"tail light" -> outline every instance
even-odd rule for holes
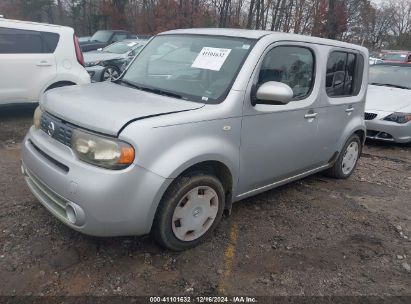
[[[82,52],[80,46],[78,39],[76,35],[74,35],[74,41],[76,56],[79,63],[83,66],[84,66],[84,57]]]

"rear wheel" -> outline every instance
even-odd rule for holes
[[[358,162],[361,152],[361,141],[357,134],[353,134],[347,141],[342,150],[334,165],[329,169],[326,172],[329,176],[340,179],[345,179],[349,177],[353,172]]]
[[[218,224],[221,219],[224,207],[225,195],[224,189],[220,181],[215,176],[198,174],[193,176],[181,177],[176,179],[167,191],[160,203],[153,226],[153,236],[161,245],[170,249],[178,251],[194,247],[199,244],[208,237]]]

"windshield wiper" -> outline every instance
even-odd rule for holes
[[[370,83],[371,85],[382,86],[393,87],[395,88],[406,89],[410,90],[411,88],[404,86],[392,84],[384,83]]]
[[[154,93],[160,95],[167,96],[179,99],[187,99],[182,96],[178,94],[164,90],[160,89],[146,87],[135,84],[129,81],[123,79],[119,79],[118,82],[124,83],[129,86],[140,90],[149,92]]]
[[[136,85],[131,82],[127,81],[128,80],[119,79],[114,82],[119,83],[123,83],[130,87],[134,88],[139,89],[139,86]]]
[[[139,89],[145,91],[161,95],[172,97],[180,99],[184,99],[183,96],[180,95],[175,93],[160,89],[151,88],[147,87],[144,87],[140,86]]]

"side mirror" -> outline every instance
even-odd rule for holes
[[[279,105],[284,104],[288,104],[292,100],[293,96],[293,92],[291,88],[286,84],[279,82],[272,81],[268,81],[261,85],[257,90],[256,95],[255,94],[256,99],[253,103],[253,105],[258,104]]]

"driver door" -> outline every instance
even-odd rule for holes
[[[318,158],[316,157],[317,141],[316,137],[318,124],[319,104],[319,82],[314,72],[320,70],[316,65],[320,64],[315,59],[316,47],[296,43],[292,45],[276,45],[266,52],[254,75],[254,80],[249,86],[257,88],[266,81],[275,81],[285,83],[293,89],[294,95],[294,100],[285,105],[272,105],[258,104],[253,107],[251,101],[254,89],[248,88],[248,93],[245,102],[241,136],[240,159],[240,172],[239,189],[240,197],[255,193],[262,189],[269,188],[275,183],[310,170],[318,166]]]

